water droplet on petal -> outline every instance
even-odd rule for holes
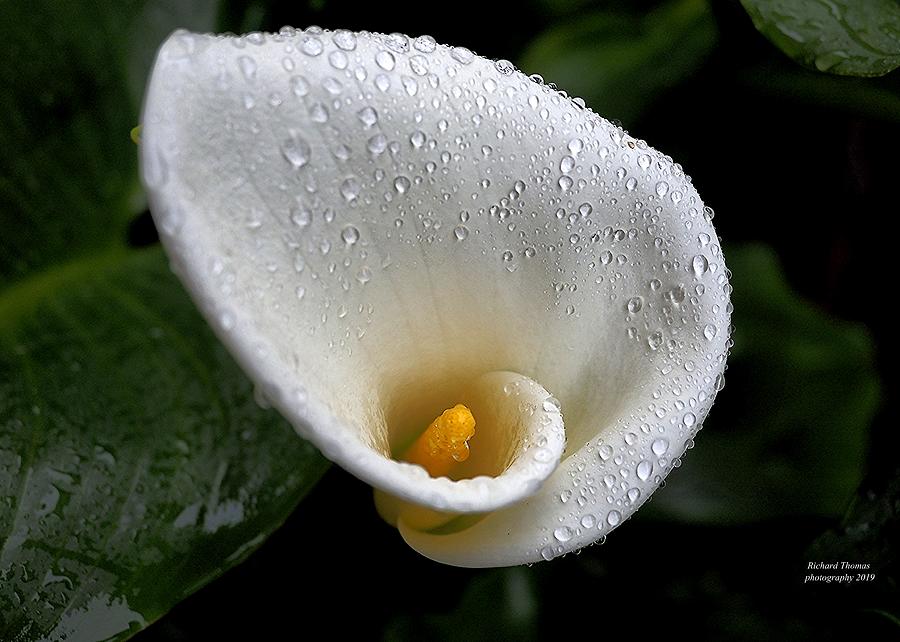
[[[395,65],[395,57],[391,52],[384,50],[377,52],[375,59],[377,65],[386,71],[390,71],[394,69]]]
[[[509,61],[504,59],[498,59],[494,64],[496,70],[503,75],[508,75],[512,73],[515,68],[513,64]]]
[[[661,457],[667,452],[669,445],[669,441],[663,438],[659,438],[654,441],[651,446],[652,451],[657,457]]]
[[[367,149],[373,154],[378,155],[384,152],[387,146],[387,138],[382,134],[377,134],[368,139],[367,144]]]
[[[355,244],[360,238],[360,234],[357,228],[351,225],[347,225],[342,231],[340,236],[346,245],[351,246]]]
[[[708,270],[709,266],[708,258],[701,254],[697,255],[693,258],[692,265],[693,271],[696,277],[699,278]]]
[[[643,481],[647,481],[650,477],[652,473],[653,469],[653,465],[650,461],[646,460],[642,460],[636,467],[636,473],[639,479]]]
[[[335,31],[332,40],[336,46],[345,51],[351,51],[355,49],[357,45],[357,39],[354,33],[347,30],[340,29]]]
[[[358,197],[361,187],[358,180],[352,176],[343,181],[340,187],[340,191],[342,195],[348,202],[354,200]]]
[[[289,82],[291,89],[295,96],[302,97],[308,94],[310,86],[307,80],[303,76],[297,75],[292,77]]]
[[[371,107],[367,106],[357,112],[357,115],[359,119],[365,126],[367,128],[371,127],[377,123],[378,117],[376,110]]]
[[[411,183],[410,179],[405,176],[397,176],[394,181],[394,187],[398,193],[403,194],[407,192],[411,188]]]
[[[554,530],[554,536],[558,541],[562,542],[566,542],[571,539],[573,534],[571,528],[566,526],[562,526]]]
[[[451,57],[455,60],[463,64],[470,64],[474,59],[474,54],[468,49],[464,47],[456,47],[451,50]]]
[[[423,35],[413,39],[413,47],[417,50],[424,53],[431,53],[436,49],[437,45],[436,41],[431,36]]]
[[[284,157],[296,170],[306,165],[310,159],[311,150],[309,145],[305,139],[295,132],[290,132],[290,136],[282,143],[281,150]]]
[[[410,138],[410,142],[414,148],[421,148],[425,144],[426,140],[426,135],[420,130],[416,130],[411,134]]]
[[[346,69],[349,63],[348,56],[342,51],[336,50],[329,53],[328,59],[331,66],[338,70],[342,70]]]
[[[323,45],[320,39],[314,36],[309,35],[302,37],[300,46],[301,50],[306,54],[314,57],[320,55],[323,50]]]
[[[238,59],[238,64],[242,73],[246,80],[251,81],[256,79],[257,65],[254,59],[248,56],[240,56]]]

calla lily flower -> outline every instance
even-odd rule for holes
[[[515,565],[549,559],[596,542],[634,513],[678,464],[721,388],[729,342],[730,288],[711,214],[678,164],[536,77],[527,77],[506,60],[488,61],[465,48],[440,45],[431,38],[312,28],[236,37],[174,33],[161,48],[146,93],[140,151],[142,175],[155,221],[175,270],[214,329],[270,403],[329,458],[374,487],[378,510],[416,551],[443,563],[476,567]]]

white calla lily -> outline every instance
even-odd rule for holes
[[[679,165],[569,98],[503,61],[488,61],[463,48],[439,45],[429,37],[285,29],[278,33],[229,37],[175,33],[161,48],[145,98],[141,151],[142,174],[155,220],[175,270],[221,338],[273,405],[324,454],[377,489],[379,509],[413,548],[438,561],[465,566],[504,566],[544,560],[597,541],[634,512],[663,481],[703,421],[722,382],[728,344],[729,284],[710,214]],[[431,420],[459,402],[469,405],[477,423],[469,458],[439,478],[399,458]]]

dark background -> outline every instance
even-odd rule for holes
[[[681,162],[716,215],[715,223],[734,277],[735,345],[723,391],[684,466],[634,519],[617,529],[605,543],[552,562],[517,569],[478,571],[439,566],[413,552],[375,513],[370,488],[334,467],[275,535],[248,560],[191,597],[135,638],[141,642],[219,639],[302,639],[321,626],[332,638],[346,633],[362,639],[558,639],[576,633],[592,637],[677,635],[722,639],[840,639],[850,635],[897,639],[898,513],[896,391],[897,322],[891,310],[899,294],[897,271],[898,164],[900,85],[896,72],[881,79],[840,78],[802,69],[757,32],[738,1],[711,2],[715,43],[695,63],[665,70],[683,62],[676,39],[651,65],[672,77],[647,89],[639,69],[620,91],[649,92],[633,110],[591,80],[605,75],[604,39],[578,41],[582,49],[594,47],[596,65],[577,69],[582,87],[560,87],[587,99],[588,105]],[[219,18],[222,31],[277,30],[282,24],[431,35],[441,42],[466,46],[487,57],[542,64],[532,45],[542,33],[584,23],[599,12],[633,20],[660,5],[649,1],[627,3],[533,0],[509,6],[485,2],[421,3],[351,3],[323,0],[315,2],[229,3]],[[847,586],[803,583],[808,561],[843,561],[871,563],[875,582]],[[152,225],[145,216],[131,229],[135,244],[154,243]],[[692,504],[692,488],[720,500],[720,508],[707,510]],[[693,458],[719,469],[713,475],[691,464]],[[546,71],[521,65],[527,74]]]

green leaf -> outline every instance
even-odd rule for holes
[[[0,639],[35,640],[78,632],[78,639],[102,639],[134,631],[156,619],[178,601],[242,559],[276,528],[326,469],[326,461],[273,412],[264,412],[254,403],[252,387],[201,320],[179,284],[170,275],[160,249],[138,251],[116,250],[58,267],[0,295],[0,564]]]
[[[900,4],[893,0],[753,0],[740,0],[757,29],[786,54],[799,63],[816,70],[840,75],[863,76],[877,76],[885,74],[900,66]]]
[[[527,73],[537,73],[551,79],[569,94],[582,97],[590,107],[605,117],[618,119],[628,125],[633,123],[661,92],[676,85],[696,70],[713,49],[717,39],[717,31],[707,4],[702,0],[671,0],[645,15],[612,12],[605,10],[580,15],[577,20],[553,27],[534,41],[519,60],[519,67]]]
[[[160,248],[129,249],[126,231],[144,204],[136,173],[136,149],[128,134],[137,121],[137,102],[157,40],[179,25],[207,30],[215,13],[213,0],[187,5],[170,0],[49,3],[40,1],[6,3],[0,34],[8,53],[0,67],[0,197],[0,463],[0,639],[21,642],[48,639],[106,640],[124,638],[156,619],[184,597],[240,561],[276,529],[328,466],[326,461],[273,412],[263,410],[254,402],[252,386],[216,339],[168,268]]]
[[[728,250],[725,258],[732,272],[734,345],[726,375],[726,386],[680,469],[667,480],[667,487],[655,495],[646,511],[695,522],[738,523],[790,515],[840,516],[861,480],[869,425],[879,401],[879,385],[874,366],[874,348],[870,337],[860,325],[835,320],[792,293],[771,250],[764,246],[749,246]]]

